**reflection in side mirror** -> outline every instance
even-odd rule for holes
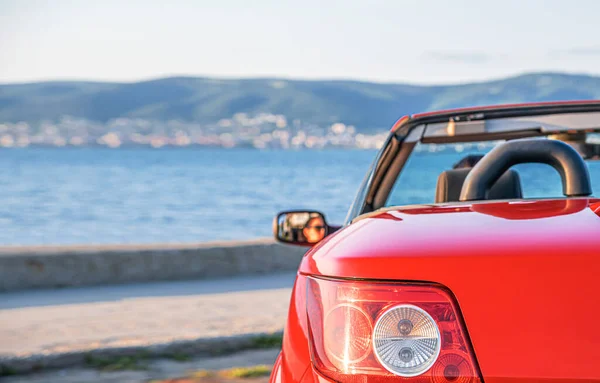
[[[290,211],[279,213],[275,219],[273,225],[274,235],[277,240],[286,243],[300,245],[310,246],[319,242],[329,234],[330,229],[326,222],[323,214],[315,211]]]

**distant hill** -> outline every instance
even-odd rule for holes
[[[136,117],[155,120],[177,119],[205,124],[215,122],[239,112],[253,114],[263,112],[285,115],[289,120],[297,119],[322,125],[338,121],[354,125],[362,131],[389,127],[400,115],[445,108],[502,103],[600,98],[600,77],[551,73],[539,73],[480,83],[440,86],[424,86],[401,84],[387,84],[350,81],[305,81],[281,79],[249,79],[229,80],[205,78],[177,77],[130,83],[68,82],[48,82],[0,85],[0,122],[56,120],[65,115],[103,122],[119,117]]]

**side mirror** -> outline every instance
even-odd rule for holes
[[[337,228],[329,227],[323,214],[316,211],[285,211],[278,214],[275,218],[273,224],[273,230],[275,238],[279,241],[285,243],[304,246],[311,246],[319,242]]]

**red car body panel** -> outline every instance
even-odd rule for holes
[[[580,199],[507,202],[486,202],[469,205],[435,206],[416,208],[397,208],[364,218],[327,238],[307,253],[300,266],[300,274],[364,279],[432,282],[443,285],[452,291],[460,307],[485,382],[580,382],[600,380],[600,332],[596,327],[600,312],[598,281],[600,274],[600,199]],[[295,286],[287,324],[281,361],[283,368],[282,381],[311,381],[316,378],[310,366],[306,324],[305,293],[305,278],[300,275]]]
[[[303,257],[293,291],[280,355],[275,364],[270,382],[326,382],[330,380],[319,375],[311,362],[306,303],[307,276],[396,282],[422,282],[443,287],[452,294],[460,310],[481,378],[487,383],[512,383],[516,382],[577,383],[600,382],[600,332],[596,327],[600,313],[599,279],[600,275],[600,199],[591,197],[541,200],[491,201],[387,208],[356,218],[353,223],[326,237]],[[600,101],[575,101],[491,106],[448,110],[402,117],[392,127],[392,133],[417,119],[444,118],[448,115],[522,109],[526,113],[528,108],[600,104]]]

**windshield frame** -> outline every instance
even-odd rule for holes
[[[516,119],[537,116],[552,117],[558,115],[600,113],[600,101],[539,105],[499,106],[493,109],[475,108],[405,117],[401,118],[394,126],[384,144],[378,153],[372,166],[358,192],[346,219],[345,225],[350,224],[357,216],[377,210],[384,207],[395,183],[418,143],[464,143],[478,141],[508,140],[521,138],[544,137],[567,132],[572,133],[600,133],[600,126],[592,127],[581,125],[572,128],[550,124],[543,124],[532,122],[530,126],[521,124],[519,129],[487,131],[480,129],[470,134],[441,135],[436,138],[426,137],[427,126],[433,124],[448,124],[453,120],[456,128],[488,121],[512,118]]]

